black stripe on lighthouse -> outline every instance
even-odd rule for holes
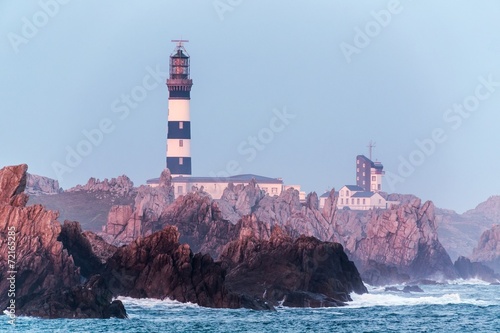
[[[168,124],[167,139],[191,139],[190,132],[190,121],[168,121]]]
[[[166,159],[166,163],[171,173],[171,174],[178,175],[191,175],[191,157],[167,157]]]

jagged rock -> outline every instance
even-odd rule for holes
[[[481,236],[477,246],[474,250],[471,259],[474,261],[479,262],[491,268],[496,272],[500,274],[500,224],[494,226],[490,229],[485,231]]]
[[[110,304],[111,299],[103,288],[89,292],[79,293],[80,268],[75,265],[73,259],[58,239],[61,232],[61,226],[57,220],[58,213],[46,209],[40,205],[24,207],[26,195],[22,192],[25,190],[27,165],[21,165],[0,169],[0,233],[6,237],[0,237],[0,308],[5,309],[9,301],[8,292],[11,288],[11,279],[15,277],[15,302],[17,315],[34,315],[46,318],[63,317],[85,317],[102,318],[104,312]],[[79,303],[65,302],[75,298]],[[13,238],[15,237],[15,249],[12,248]],[[15,270],[15,274],[9,272]]]
[[[65,221],[59,235],[58,240],[62,242],[64,247],[73,258],[76,265],[80,268],[80,272],[83,277],[88,278],[96,274],[100,274],[104,266],[101,257],[99,257],[95,254],[92,246],[88,238],[83,235],[79,222]]]
[[[411,279],[432,278],[437,280],[457,278],[450,258],[439,242],[434,221],[434,205],[430,201],[422,205],[420,199],[414,199],[405,204],[385,210],[374,210],[366,212],[338,211],[336,218],[336,228],[349,254],[359,268],[364,281],[370,284],[381,285],[405,282]]]
[[[500,224],[500,196],[492,196],[472,210],[469,210],[462,214],[457,214],[454,210],[438,209],[436,212],[436,222],[438,226],[438,231],[440,240],[454,261],[460,256],[464,256],[473,257],[473,250],[477,245],[482,234],[496,224]]]
[[[163,210],[174,201],[174,190],[171,184],[171,177],[169,169],[165,169],[160,176],[159,187],[140,186],[137,190],[137,194],[133,205],[117,205],[110,208],[106,225],[103,229],[102,235],[106,240],[115,245],[119,246],[128,244],[140,236],[144,236],[149,235],[158,230],[155,226]]]
[[[25,164],[17,166],[11,166],[5,167],[0,170],[0,204],[5,204],[10,205],[16,207],[24,207],[27,201],[27,196],[23,193],[26,186],[27,178],[26,173],[28,166]]]
[[[335,306],[343,305],[347,301],[351,300],[349,294],[352,292],[363,293],[367,291],[355,266],[347,257],[339,243],[324,243],[312,237],[302,236],[295,240],[290,237],[280,228],[276,226],[273,230],[271,237],[267,242],[255,237],[253,233],[242,230],[238,239],[228,244],[220,258],[230,269],[227,279],[227,285],[233,291],[254,296],[265,295],[265,299],[273,305],[277,305],[284,300],[283,305],[295,307],[312,307]]]
[[[478,262],[473,262],[468,258],[462,256],[458,258],[454,265],[459,275],[463,279],[472,279],[474,278],[483,280],[489,282],[496,282],[500,280],[500,275],[494,273],[493,269]]]
[[[215,263],[209,255],[193,254],[188,244],[179,244],[179,233],[176,227],[169,227],[144,238],[140,238],[127,246],[119,248],[116,252],[108,261],[105,275],[114,294],[141,298],[145,297],[163,299],[167,297],[183,302],[191,302],[208,307],[218,307],[235,308],[246,306],[256,309],[272,309],[262,301],[229,293],[225,286],[225,272],[220,263]]]
[[[116,178],[112,178],[111,180],[105,179],[101,181],[92,177],[85,185],[78,185],[74,187],[67,190],[67,192],[87,191],[91,192],[95,192],[99,191],[112,193],[118,196],[125,196],[129,194],[129,192],[133,190],[133,183],[125,174]]]
[[[39,195],[43,194],[48,195],[57,194],[63,192],[62,188],[60,188],[58,181],[50,178],[31,174],[27,173],[27,182],[26,186],[25,191],[28,195]]]
[[[116,251],[117,247],[112,245],[107,242],[101,237],[94,233],[89,231],[84,231],[81,236],[85,237],[89,242],[93,253],[100,261],[103,265]]]

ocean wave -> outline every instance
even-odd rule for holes
[[[158,307],[179,308],[200,308],[200,306],[194,303],[187,302],[185,303],[174,300],[168,298],[161,300],[162,299],[146,298],[136,298],[120,296],[114,299],[122,301],[125,306],[129,305],[130,306],[138,306],[142,308],[154,308]]]
[[[379,306],[406,306],[429,305],[465,304],[470,304],[482,306],[488,306],[490,303],[483,300],[468,299],[464,299],[457,293],[450,293],[439,296],[423,296],[417,297],[414,295],[397,295],[386,293],[387,294],[371,293],[361,295],[353,294],[350,297],[354,300],[348,303],[348,307],[355,308],[359,308]]]
[[[492,283],[476,278],[472,279],[463,279],[451,280],[447,282],[448,284],[453,285],[489,285]]]

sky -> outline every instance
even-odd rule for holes
[[[384,192],[412,193],[441,207],[463,212],[492,196],[500,194],[499,155],[500,131],[500,2],[495,0],[391,1],[303,0],[290,1],[236,0],[156,0],[141,1],[51,0],[28,1],[5,0],[0,2],[0,166],[28,163],[29,172],[57,179],[64,189],[87,182],[90,177],[111,178],[126,174],[138,185],[159,175],[165,166],[166,125],[169,95],[164,83],[174,39],[189,39],[185,46],[191,58],[191,126],[193,175],[202,176],[248,173],[283,178],[285,184],[300,185],[305,192],[319,192],[355,183],[355,159],[358,154],[368,155],[368,142],[376,142],[372,158],[385,164]]]

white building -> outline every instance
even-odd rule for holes
[[[337,204],[337,208],[341,209],[348,208],[354,210],[361,210],[378,209],[380,208],[385,209],[389,208],[394,204],[400,204],[396,201],[388,201],[378,192],[365,191],[362,187],[355,185],[345,185],[340,189]]]
[[[300,186],[296,185],[284,185],[282,178],[272,178],[260,176],[252,174],[243,174],[227,177],[195,177],[191,176],[187,177],[183,176],[172,177],[172,183],[174,190],[175,198],[192,191],[202,189],[211,195],[213,199],[220,199],[224,191],[231,182],[234,185],[248,185],[253,178],[261,190],[272,196],[281,194],[281,193],[289,188],[293,188],[299,191],[300,197],[301,200],[305,200],[305,193],[300,191]],[[159,182],[159,178],[147,180],[147,185],[154,187],[158,186]]]

